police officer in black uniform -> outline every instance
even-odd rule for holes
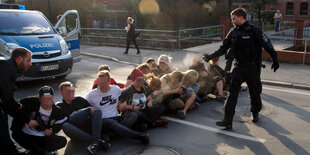
[[[229,89],[230,94],[228,99],[225,105],[225,115],[223,120],[215,123],[218,126],[226,127],[226,129],[232,129],[232,123],[239,92],[241,84],[245,81],[248,85],[251,102],[252,122],[257,122],[259,118],[258,114],[262,108],[262,104],[260,95],[262,91],[262,86],[260,76],[261,71],[262,53],[262,47],[268,52],[272,59],[273,63],[271,67],[275,72],[279,67],[277,55],[270,41],[266,36],[260,29],[253,25],[249,24],[246,20],[246,11],[242,8],[237,8],[231,12],[231,20],[235,27],[226,37],[223,41],[223,45],[216,51],[210,55],[206,54],[203,55],[203,59],[208,62],[211,59],[226,54],[228,49],[231,49],[229,53],[228,53],[230,57],[235,59],[236,62],[235,67],[232,72],[232,78],[231,85]]]
[[[8,122],[8,114],[13,117],[20,115],[23,115],[19,111],[21,104],[16,101],[14,97],[14,92],[16,89],[15,81],[18,75],[25,71],[25,70],[31,66],[31,61],[32,53],[28,50],[24,48],[17,48],[12,51],[11,59],[7,60],[0,60],[0,98],[0,138],[1,136],[0,144],[0,155],[8,155],[19,154],[13,142],[10,137],[9,133]]]

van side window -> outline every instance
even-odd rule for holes
[[[77,19],[77,15],[75,14],[70,14],[66,16],[61,22],[59,26],[59,28],[65,29],[63,28],[65,28],[67,34],[68,34],[74,31],[78,28],[77,25],[78,27]]]

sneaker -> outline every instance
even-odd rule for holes
[[[226,97],[224,96],[216,96],[215,100],[222,103],[225,103]]]
[[[253,113],[252,116],[252,122],[256,123],[257,122],[259,121],[259,117],[258,113]]]
[[[192,110],[193,110],[199,107],[201,105],[197,102],[194,102],[189,109]]]
[[[167,125],[168,123],[168,121],[166,120],[155,120],[152,124],[153,127],[162,127]]]
[[[232,129],[232,122],[230,121],[223,120],[221,121],[216,122],[217,127],[218,126],[225,127],[227,129]]]
[[[138,56],[141,52],[140,51],[135,54],[138,54]]]
[[[105,140],[99,139],[98,144],[100,149],[101,149],[105,151],[107,151],[111,146],[111,144],[107,142],[103,141]]]
[[[143,136],[142,134],[139,140],[141,141],[141,143],[145,144],[149,144],[150,140],[149,138],[149,134],[144,134]]]
[[[128,54],[128,52],[123,52],[123,54]]]
[[[186,117],[186,113],[182,110],[178,110],[177,112],[177,116],[181,118],[185,118]]]
[[[98,154],[98,145],[96,144],[92,144],[88,146],[87,149],[92,155],[94,155]]]

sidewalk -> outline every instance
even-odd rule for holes
[[[221,42],[216,42],[210,44],[199,46],[172,52],[168,51],[151,50],[141,49],[142,54],[138,55],[136,53],[136,48],[130,48],[128,55],[123,54],[125,48],[121,47],[97,46],[81,45],[81,54],[87,56],[91,56],[106,59],[112,61],[118,61],[118,62],[136,66],[139,64],[144,63],[147,59],[151,57],[157,59],[161,54],[165,54],[173,57],[172,62],[173,65],[183,71],[184,71],[191,65],[193,56],[200,56],[205,53],[211,53],[220,48]],[[268,84],[277,85],[295,88],[310,89],[310,66],[308,65],[296,64],[280,63],[280,67],[275,74],[270,68],[272,62],[263,61],[267,68],[262,68],[261,78],[263,84]],[[225,61],[223,55],[220,60],[220,66],[223,67],[225,66]]]

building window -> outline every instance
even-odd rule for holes
[[[308,15],[308,3],[306,2],[302,2],[300,6],[300,15]]]
[[[286,15],[293,15],[294,9],[294,4],[292,2],[288,2],[286,5]]]
[[[103,6],[104,10],[108,10],[109,4],[108,3],[104,3]]]

